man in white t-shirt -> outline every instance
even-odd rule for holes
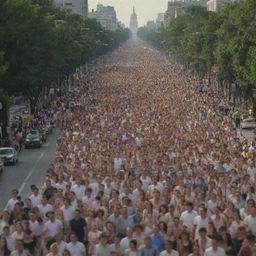
[[[212,246],[205,251],[204,256],[226,256],[226,253],[224,249],[219,246],[219,242],[221,241],[221,238],[216,236],[217,237],[212,237]]]
[[[207,208],[205,207],[200,207],[199,210],[199,215],[194,218],[194,238],[197,240],[199,237],[199,232],[198,234],[199,229],[205,227],[203,228],[207,228],[209,220],[209,218],[207,216]]]
[[[14,189],[12,192],[12,198],[8,200],[10,201],[7,202],[7,206],[6,207],[9,213],[12,211],[13,211],[14,207],[17,202],[19,202],[18,197],[18,190]]]
[[[109,256],[110,252],[111,252],[111,248],[109,244],[108,243],[108,239],[107,241],[108,237],[106,236],[107,235],[103,233],[102,235],[101,233],[100,240],[99,244],[96,245],[96,256]]]
[[[246,217],[245,216],[244,223],[245,224],[246,224],[248,231],[252,232],[252,233],[255,237],[256,233],[256,207],[253,207],[251,210],[251,214]]]
[[[41,215],[44,220],[48,219],[46,217],[46,215],[47,213],[53,210],[53,209],[52,205],[48,204],[48,201],[46,197],[44,195],[41,201],[41,203],[38,207]]]
[[[133,239],[133,229],[130,227],[129,226],[126,230],[126,237],[123,238],[120,243],[121,245],[124,249],[125,250],[129,248],[130,241]]]
[[[48,219],[44,226],[44,234],[46,237],[55,238],[55,237],[58,233],[62,231],[63,227],[63,225],[61,221],[57,219],[55,219],[55,213],[52,211],[51,211],[46,214],[46,215]]]
[[[64,221],[68,223],[69,223],[70,220],[74,218],[75,210],[75,209],[72,205],[71,207],[71,202],[69,198],[64,198],[64,203],[63,201],[64,205],[61,208],[62,214],[63,212]]]
[[[186,204],[186,208],[187,210],[182,213],[180,219],[183,225],[183,227],[184,225],[191,234],[193,232],[194,222],[195,217],[198,216],[197,212],[193,210],[193,206],[194,207],[192,202],[187,202]]]
[[[32,203],[33,208],[34,207],[36,207],[41,203],[42,197],[43,196],[39,193],[39,189],[34,185],[32,185],[31,187],[32,193],[33,194],[29,197]]]
[[[165,250],[160,253],[160,256],[179,256],[179,253],[175,250],[173,250],[173,242],[171,241],[166,241],[165,246]]]
[[[70,243],[68,243],[66,247],[68,251],[69,251],[71,255],[76,256],[86,256],[86,250],[84,244],[78,241],[77,237],[75,233],[72,233],[70,236]]]

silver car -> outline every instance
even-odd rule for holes
[[[15,165],[18,161],[18,154],[16,150],[14,148],[10,147],[4,147],[0,148],[0,157],[4,163],[5,164],[11,164]]]

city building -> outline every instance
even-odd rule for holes
[[[156,29],[158,30],[164,27],[164,21],[165,13],[159,13],[156,20]]]
[[[209,0],[170,0],[168,3],[167,11],[165,12],[164,17],[164,27],[167,28],[171,25],[172,21],[179,16],[184,14],[187,7],[191,6],[195,6],[197,5],[205,7],[207,6],[207,1]]]
[[[85,18],[86,17],[88,16],[88,0],[55,0],[56,7],[61,8],[69,9],[74,13],[78,14]]]
[[[156,24],[154,20],[150,20],[152,21],[148,21],[146,25],[147,29],[151,30],[155,30],[156,26]]]
[[[224,8],[225,8],[226,5],[231,2],[235,2],[236,1],[226,0],[209,0],[207,3],[207,10],[209,11],[216,12]]]
[[[110,30],[116,30],[118,27],[118,23],[115,9],[111,6],[103,6],[102,4],[98,4],[97,7],[96,11],[92,10],[93,11],[89,13],[88,16],[90,18],[96,19],[105,29]]]
[[[135,11],[135,8],[133,8],[133,12],[130,19],[130,29],[134,35],[135,33],[136,35],[138,28],[138,22],[137,15]]]

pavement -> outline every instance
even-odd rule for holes
[[[40,148],[23,149],[19,156],[19,163],[14,166],[6,166],[3,173],[0,176],[0,210],[3,210],[7,202],[10,198],[12,189],[18,189],[23,199],[31,195],[30,185],[35,184],[38,186],[42,185],[45,179],[46,170],[50,164],[54,159],[55,155],[56,144],[59,134],[59,130],[54,128],[53,134],[49,135],[45,144]]]

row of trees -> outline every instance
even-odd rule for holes
[[[115,31],[108,31],[102,28],[100,24],[95,20],[89,19],[83,19],[81,16],[74,14],[67,10],[60,10],[56,9],[50,0],[2,0],[0,4],[0,83],[3,94],[11,95],[22,94],[31,101],[32,105],[36,103],[41,93],[44,89],[52,84],[60,83],[76,70],[76,68],[97,57],[113,49],[123,42],[128,39],[130,35],[128,30],[122,29]]]
[[[141,38],[149,41],[159,47],[163,47],[169,51],[183,62],[186,66],[193,65],[202,75],[210,74],[213,66],[217,66],[220,72],[217,76],[229,86],[233,83],[237,84],[247,95],[253,95],[251,90],[255,87],[256,79],[256,0],[245,0],[238,3],[231,3],[224,9],[218,13],[208,12],[205,8],[197,6],[188,8],[183,16],[177,17],[171,24],[170,28],[157,31],[151,31],[146,28],[141,28],[138,33]]]

